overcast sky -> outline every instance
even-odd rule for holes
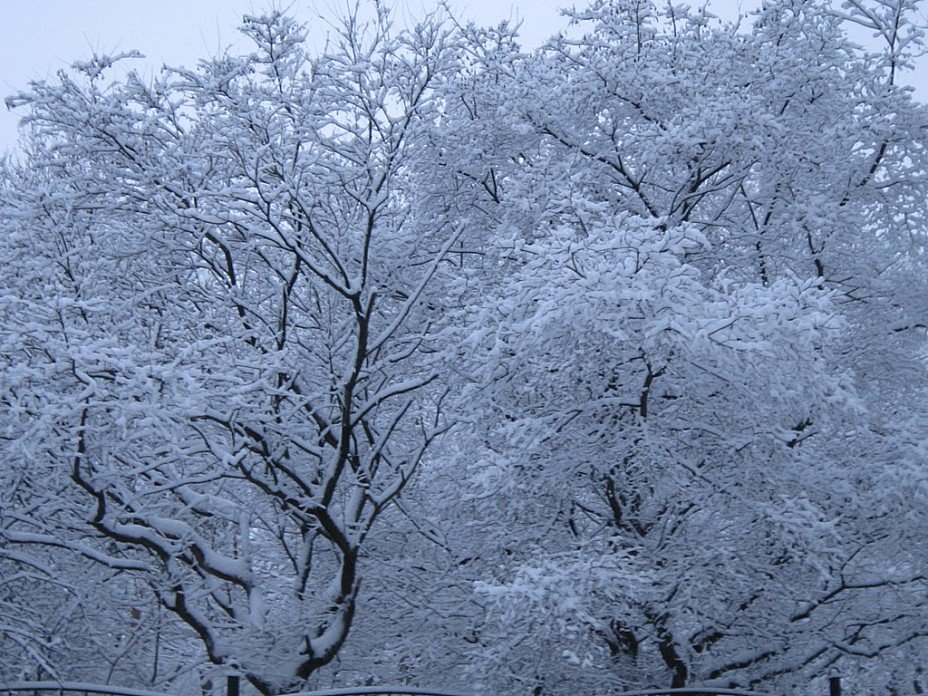
[[[56,70],[91,55],[93,51],[108,53],[136,49],[147,57],[136,66],[143,72],[153,73],[163,64],[192,66],[200,59],[232,44],[237,38],[236,28],[243,14],[261,11],[271,4],[265,0],[0,0],[0,95],[4,97],[26,88],[29,81],[53,76]],[[573,4],[573,0],[452,0],[450,4],[461,17],[483,24],[495,24],[504,19],[521,19],[524,46],[535,46],[565,25],[557,10],[560,6]],[[324,23],[319,17],[333,15],[347,0],[293,0],[289,5],[294,16],[310,23],[313,35],[324,36]],[[728,20],[757,7],[760,0],[710,0],[711,10]],[[18,115],[0,106],[0,150],[10,149],[15,145]],[[438,5],[438,0],[395,0],[394,7],[400,17],[417,15]],[[928,88],[919,87],[921,98],[926,99]]]

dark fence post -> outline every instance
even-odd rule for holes
[[[236,675],[229,675],[227,678],[227,689],[226,696],[240,696],[240,676]]]
[[[835,676],[829,678],[829,696],[842,696],[841,680],[840,677]]]

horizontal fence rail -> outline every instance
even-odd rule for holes
[[[702,687],[683,687],[668,689],[652,689],[617,693],[612,696],[671,696],[678,695],[701,696],[770,696],[770,695],[760,692],[726,688],[720,688],[704,686]]]
[[[372,686],[370,687],[350,687],[289,694],[285,696],[469,696],[460,692],[440,691],[432,689],[407,686]]]
[[[0,696],[176,696],[173,694],[166,694],[120,687],[76,682],[46,682],[23,682],[7,684],[0,684]],[[369,687],[352,687],[294,693],[286,696],[468,696],[463,693],[407,686],[371,686]],[[612,696],[769,696],[762,693],[734,689],[707,687],[685,687],[668,689],[650,689],[617,693]]]
[[[152,692],[111,685],[105,685],[77,682],[41,681],[43,682],[22,682],[6,684],[0,683],[0,696],[6,696],[14,694],[28,696],[32,694],[41,695],[68,696],[81,695],[90,696],[94,695],[109,696],[170,696],[163,693]]]
[[[617,693],[612,696],[671,696],[678,695],[701,696],[770,696],[770,695],[760,692],[726,688],[704,687],[684,687],[668,689],[652,689]]]
[[[460,693],[408,687],[376,687],[354,687],[295,693],[286,696],[419,696],[467,696]],[[760,692],[702,686],[704,687],[686,687],[666,689],[651,689],[616,693],[611,696],[770,696]]]

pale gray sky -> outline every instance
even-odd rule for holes
[[[56,70],[90,56],[93,51],[104,52],[138,50],[147,57],[135,66],[143,72],[154,72],[163,64],[193,66],[197,60],[231,44],[237,39],[236,29],[243,14],[260,11],[269,6],[268,0],[80,0],[0,0],[0,99],[26,88],[29,81],[53,76]],[[521,18],[523,41],[526,46],[535,46],[564,25],[557,8],[575,3],[582,6],[585,0],[449,0],[459,17],[483,24],[495,24],[504,19]],[[320,16],[332,16],[347,0],[293,0],[289,5],[293,14],[314,28],[313,33],[323,37],[325,30]],[[709,0],[712,11],[727,19],[734,19],[740,12],[756,8],[761,0]],[[10,149],[15,145],[18,116],[0,105],[0,150]],[[401,16],[417,15],[438,5],[438,0],[395,0],[394,7]],[[919,88],[924,101],[928,89]],[[288,6],[288,0],[281,0],[278,5]]]
[[[163,64],[192,66],[198,61],[237,40],[236,28],[244,14],[263,10],[271,5],[270,0],[71,0],[0,0],[0,151],[15,146],[18,115],[2,106],[2,98],[26,88],[29,81],[53,76],[56,70],[88,57],[93,51],[106,52],[137,50],[147,57],[134,66],[144,72],[156,71]],[[450,0],[460,18],[473,20],[480,24],[497,24],[504,19],[522,19],[522,39],[526,46],[535,46],[564,25],[557,8],[575,3],[582,6],[585,0]],[[347,0],[280,0],[276,6],[290,7],[294,15],[318,28],[321,36],[325,30],[319,16],[332,16]],[[394,9],[402,15],[417,15],[438,5],[438,0],[394,0]],[[735,16],[742,5],[746,9],[757,6],[759,0],[712,0],[720,15]]]

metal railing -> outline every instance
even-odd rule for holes
[[[447,696],[467,696],[460,693],[440,691],[410,687],[354,687],[295,693],[286,696]],[[702,686],[704,687],[686,687],[666,689],[649,689],[617,693],[612,696],[770,696],[761,692]]]
[[[7,684],[0,683],[0,696],[174,696],[169,694],[137,690],[123,687],[75,682],[42,681],[44,682],[23,682]],[[352,687],[288,694],[287,696],[457,696],[469,696],[465,694],[408,686],[374,686],[370,687]]]
[[[74,682],[44,681],[46,682],[23,682],[7,684],[0,684],[0,696],[173,696],[168,694],[137,690],[123,687]],[[351,687],[294,693],[286,696],[468,696],[462,693],[407,686],[371,686],[369,687]],[[648,689],[620,693],[613,696],[768,696],[759,692],[751,692],[742,690],[710,687],[684,687],[668,689]]]
[[[13,694],[26,696],[163,696],[167,694],[139,690],[111,685],[103,685],[79,682],[40,681],[42,682],[21,682],[6,684],[0,683],[0,696],[12,696]]]
[[[467,696],[460,693],[439,691],[409,687],[353,687],[288,694],[287,696],[444,696]],[[770,696],[760,692],[733,689],[709,687],[688,687],[665,689],[651,689],[617,693],[612,696]]]
[[[407,686],[373,686],[369,687],[349,687],[288,694],[287,696],[468,696],[458,692],[439,691],[432,689]]]

